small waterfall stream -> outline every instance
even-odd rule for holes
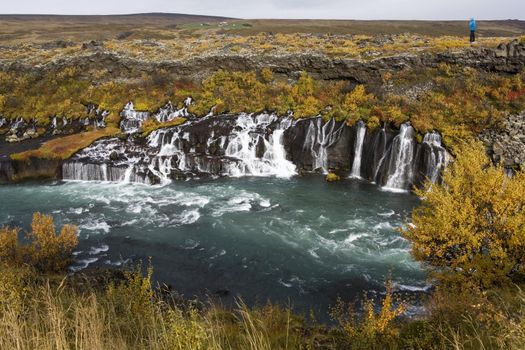
[[[133,102],[129,102],[124,108],[120,115],[121,115],[122,119],[120,125],[121,130],[126,133],[130,134],[138,132],[143,122],[149,118],[149,112],[143,111],[135,111]]]
[[[396,191],[402,191],[407,190],[413,179],[413,174],[415,147],[415,130],[408,124],[403,124],[400,129],[400,133],[393,140],[391,148],[390,162],[388,164],[389,175],[383,188],[387,190]]]
[[[366,126],[364,122],[358,121],[356,129],[356,134],[357,134],[354,147],[355,151],[354,152],[354,156],[351,173],[350,172],[350,177],[357,178],[361,178],[361,166],[363,149],[363,145],[365,137],[366,131]]]
[[[428,179],[433,183],[437,182],[441,174],[443,168],[448,161],[448,154],[442,146],[441,141],[441,136],[436,132],[426,133],[423,140],[423,144],[428,146],[430,149],[430,151],[426,153],[428,154],[425,174]]]

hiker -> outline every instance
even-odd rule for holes
[[[476,41],[476,36],[475,31],[476,33],[477,26],[476,22],[474,18],[471,18],[469,25],[470,29],[470,42],[473,43]]]

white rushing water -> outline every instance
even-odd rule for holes
[[[437,182],[443,168],[447,162],[448,154],[446,150],[442,146],[441,140],[441,136],[436,132],[426,133],[424,137],[423,143],[428,145],[432,151],[428,153],[430,157],[426,177],[433,183]]]
[[[157,155],[153,157],[149,168],[163,183],[167,183],[173,170],[212,173],[211,169],[214,165],[212,157],[207,155],[211,146],[215,141],[225,156],[221,161],[221,175],[234,177],[249,176],[272,176],[288,178],[296,174],[296,166],[286,158],[286,154],[283,144],[283,132],[292,125],[292,120],[287,118],[281,119],[271,114],[260,114],[256,115],[242,114],[236,118],[234,127],[227,136],[214,137],[213,131],[207,140],[205,154],[197,155],[194,149],[188,150],[184,148],[185,141],[189,145],[190,135],[183,126],[155,131],[148,137],[148,145],[153,148],[159,148]],[[275,128],[269,135],[266,130],[271,127]]]
[[[268,139],[262,134],[256,131],[264,130],[279,119],[276,115],[266,114],[262,114],[255,116],[251,115],[241,114],[237,119],[236,125],[240,131],[233,132],[225,152],[226,156],[231,157],[239,161],[229,164],[226,168],[225,175],[236,177],[249,175],[254,176],[265,176],[290,177],[296,174],[296,168],[294,164],[286,159],[286,154],[282,141],[284,130],[291,126],[291,120],[285,119],[280,122]],[[261,158],[258,155],[258,147],[264,147],[264,153]]]
[[[345,125],[344,123],[337,124],[335,119],[331,119],[327,122],[323,124],[322,118],[318,117],[309,120],[309,123],[305,138],[303,149],[309,150],[312,158],[312,171],[320,171],[324,174],[327,174],[329,169],[328,162],[329,155],[328,150],[337,142],[338,142]]]
[[[16,223],[24,229],[30,225],[32,212],[36,210],[52,214],[58,228],[65,224],[76,224],[79,229],[79,244],[75,251],[73,269],[82,269],[91,266],[114,266],[130,261],[135,264],[151,257],[156,276],[161,282],[170,284],[180,293],[193,296],[217,290],[230,290],[231,299],[239,295],[248,301],[271,299],[285,304],[292,297],[295,305],[303,304],[307,312],[312,305],[328,310],[339,295],[361,297],[365,291],[381,291],[387,275],[400,285],[423,289],[426,284],[425,275],[410,255],[410,244],[395,230],[403,224],[418,201],[414,196],[385,193],[366,183],[344,179],[334,186],[327,186],[321,177],[305,176],[288,179],[248,177],[212,181],[180,182],[165,186],[143,186],[101,183],[24,184],[15,186],[0,186],[0,225]]]
[[[149,112],[145,111],[136,111],[133,102],[128,102],[121,113],[122,120],[120,124],[121,130],[128,134],[132,134],[137,133],[144,122],[151,117]],[[178,109],[170,102],[169,102],[158,110],[153,116],[158,122],[167,122],[179,117],[185,117],[189,116],[188,109],[192,102],[192,98],[187,98],[184,102],[183,108]]]
[[[353,162],[350,177],[357,178],[361,178],[361,166],[363,149],[363,145],[366,132],[366,125],[361,121],[357,122],[356,136],[354,148],[355,149]]]
[[[393,191],[407,191],[407,185],[412,183],[415,149],[414,129],[408,124],[403,124],[400,129],[400,133],[393,140],[390,152],[389,175],[385,185],[382,189]]]
[[[62,165],[63,179],[88,181],[133,182],[152,184],[169,184],[173,179],[196,178],[209,175],[215,177],[271,176],[289,178],[297,174],[297,163],[302,169],[326,173],[331,169],[337,171],[347,171],[349,178],[366,178],[379,184],[384,190],[398,192],[410,190],[412,186],[427,178],[434,182],[439,181],[441,172],[447,161],[447,153],[441,143],[440,134],[433,132],[425,135],[422,145],[416,143],[414,129],[408,124],[402,124],[399,133],[392,139],[384,128],[368,139],[366,123],[359,121],[351,132],[344,122],[338,122],[334,119],[324,122],[320,116],[296,122],[290,117],[282,118],[268,113],[196,118],[189,115],[187,108],[193,102],[189,98],[179,110],[169,102],[154,114],[135,110],[132,102],[128,103],[122,113],[121,129],[130,135],[126,140],[113,139],[97,141]],[[148,137],[145,143],[132,134],[137,133],[145,119],[154,118],[163,123],[177,117],[187,117],[188,121],[182,125],[155,130]],[[353,151],[353,157],[347,153]]]
[[[121,113],[122,120],[120,124],[121,130],[128,134],[130,134],[138,132],[143,122],[149,118],[149,112],[145,111],[135,111],[133,102],[128,102]]]

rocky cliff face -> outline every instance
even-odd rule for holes
[[[386,127],[368,131],[361,122],[352,127],[334,120],[327,122],[314,118],[296,121],[267,114],[230,116],[224,115],[198,119],[190,116],[190,122],[178,127],[156,131],[146,139],[137,137],[136,133],[141,123],[151,115],[134,111],[132,104],[123,111],[122,129],[129,137],[125,140],[115,139],[99,141],[63,164],[31,160],[21,164],[2,157],[0,164],[0,183],[27,177],[38,177],[110,181],[129,181],[155,183],[191,176],[218,176],[267,175],[288,176],[295,173],[332,170],[344,176],[360,177],[390,189],[405,190],[420,184],[427,178],[438,182],[440,172],[447,160],[447,154],[437,133],[426,134],[422,143],[416,143],[413,128],[406,124],[398,131]],[[218,69],[235,70],[257,70],[268,67],[278,74],[293,77],[304,71],[319,79],[336,79],[381,86],[383,73],[407,68],[436,67],[441,63],[445,63],[504,73],[516,73],[525,69],[525,45],[516,41],[491,49],[474,47],[456,52],[385,57],[371,60],[333,58],[323,55],[306,54],[290,55],[219,55],[193,58],[188,60],[155,62],[135,59],[104,51],[101,47],[89,48],[81,55],[58,59],[48,64],[31,66],[15,62],[0,62],[0,69],[39,72],[53,72],[68,66],[77,66],[86,74],[101,67],[107,70],[109,79],[124,77],[132,79],[161,70],[166,73],[166,79],[185,79],[200,80]],[[81,131],[89,126],[104,127],[107,113],[90,104],[86,118],[79,120],[55,119],[47,129],[41,131],[35,122],[26,122],[21,119],[9,121],[0,118],[0,132],[6,134],[5,141],[12,142]],[[481,136],[489,144],[494,160],[503,162],[510,168],[523,164],[523,114],[509,119],[503,130],[488,131]],[[158,112],[157,120],[165,121],[174,116],[187,115],[187,109],[175,110],[173,106],[168,105]]]
[[[525,111],[520,114],[507,116],[508,117],[500,128],[488,130],[480,135],[480,139],[484,141],[487,146],[489,154],[492,158],[494,162],[503,164],[508,170],[525,169]]]
[[[26,121],[22,118],[18,118],[14,120],[8,121],[4,118],[0,118],[0,138],[3,138],[8,143],[18,143],[26,140],[48,138],[59,135],[66,135],[86,131],[89,127],[102,128],[106,127],[105,119],[109,113],[107,111],[99,110],[93,105],[87,105],[85,118],[75,119],[64,117],[54,117],[48,126],[39,125],[36,120]],[[3,143],[0,143],[1,148]]]
[[[143,60],[104,50],[102,46],[89,47],[81,54],[59,58],[49,63],[41,65],[31,65],[13,61],[0,61],[0,70],[9,71],[18,71],[39,73],[60,71],[65,67],[74,66],[80,68],[88,78],[91,71],[102,69],[107,71],[108,78],[114,79],[118,78],[129,79],[139,78],[143,74],[153,74],[160,71],[166,73],[166,78],[175,80],[186,79],[200,81],[220,69],[235,71],[259,70],[263,68],[271,68],[275,73],[290,77],[297,77],[304,70],[316,79],[333,80],[345,80],[370,84],[381,81],[381,73],[399,70],[404,68],[435,67],[441,63],[445,63],[497,72],[516,73],[525,67],[525,45],[516,40],[506,44],[502,44],[496,49],[474,47],[453,52],[433,53],[428,52],[417,55],[405,54],[368,60],[344,58],[334,58],[320,53],[278,54],[211,54],[180,60],[175,57],[171,60],[159,61]]]
[[[326,173],[331,170],[342,176],[361,178],[378,184],[388,190],[405,191],[419,185],[425,180],[439,181],[440,172],[447,162],[448,154],[442,146],[439,135],[434,133],[426,135],[422,144],[416,142],[414,129],[406,123],[399,131],[382,128],[371,131],[361,122],[352,127],[332,119],[326,123],[320,118],[313,118],[296,121],[265,113],[256,115],[224,115],[194,119],[180,126],[157,130],[145,139],[132,136],[125,140],[113,138],[99,141],[80,152],[62,165],[62,177],[67,180],[136,182],[153,184],[191,177],[244,176],[268,176],[289,177],[299,173],[312,172]]]

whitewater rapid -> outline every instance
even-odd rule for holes
[[[178,182],[163,186],[86,182],[9,186],[0,187],[0,225],[9,224],[27,228],[31,218],[31,213],[36,210],[53,215],[58,224],[77,224],[80,230],[80,244],[75,253],[74,271],[93,266],[121,266],[151,259],[158,278],[186,295],[203,295],[220,290],[230,290],[229,299],[241,294],[248,302],[270,299],[285,303],[290,297],[298,307],[317,305],[325,309],[340,295],[360,297],[365,290],[381,291],[385,279],[390,275],[400,288],[411,289],[426,288],[425,276],[419,265],[410,257],[410,244],[396,231],[404,223],[418,199],[410,195],[382,192],[375,186],[362,182],[347,180],[328,185],[319,176],[285,178],[259,177]]]

